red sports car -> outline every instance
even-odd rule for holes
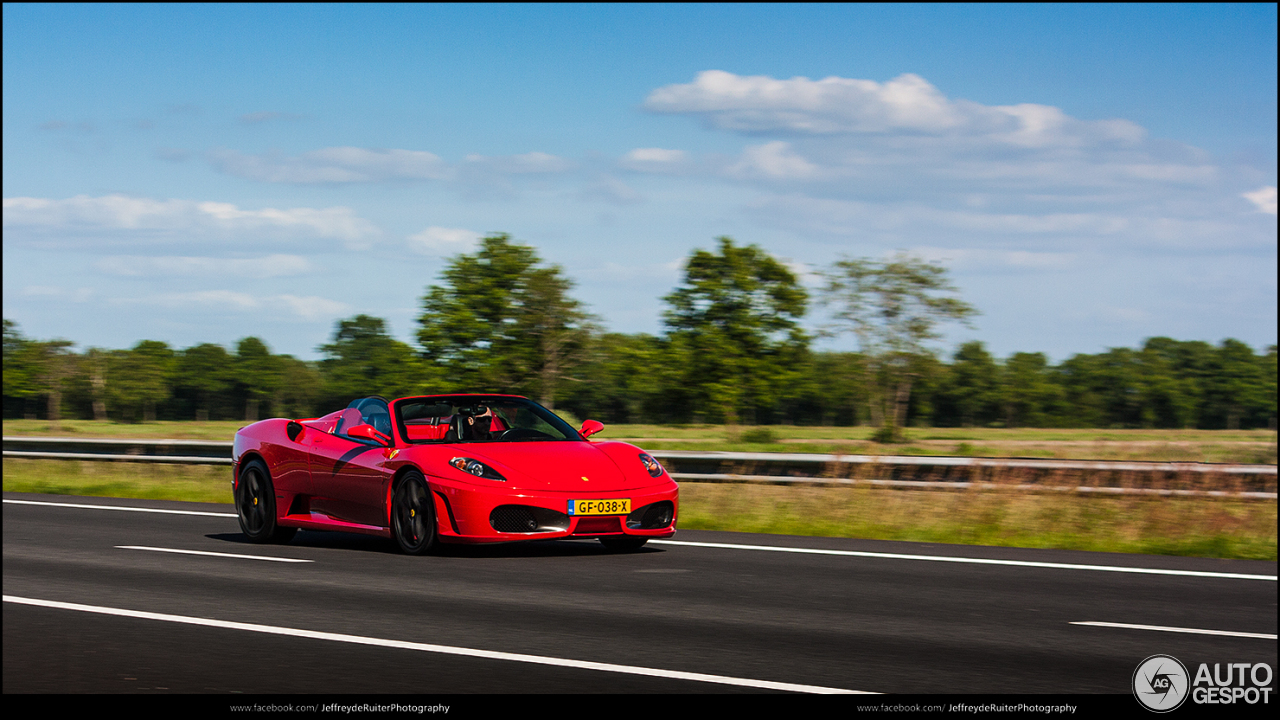
[[[394,538],[405,553],[424,554],[444,543],[485,543],[564,538],[598,539],[609,550],[638,550],[649,539],[673,536],[678,508],[678,487],[658,462],[637,447],[623,442],[590,440],[604,425],[588,419],[578,431],[543,406],[523,397],[491,394],[406,397],[390,402],[380,397],[365,397],[321,418],[300,420],[268,419],[241,428],[235,436],[233,487],[240,527],[252,542],[287,542],[298,529],[354,532]]]

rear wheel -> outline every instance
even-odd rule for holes
[[[639,549],[646,544],[648,538],[626,537],[601,537],[599,539],[602,545],[607,549],[613,552],[632,552]]]
[[[252,543],[285,543],[296,534],[297,528],[279,527],[276,522],[274,489],[265,465],[259,460],[251,460],[242,467],[236,487],[235,496],[238,520],[242,531]]]
[[[434,550],[438,545],[433,501],[424,478],[420,473],[414,471],[407,474],[395,491],[392,502],[392,532],[401,550],[407,554],[422,555]]]

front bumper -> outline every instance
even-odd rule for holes
[[[457,543],[495,543],[547,539],[621,537],[667,538],[675,535],[678,516],[678,486],[667,477],[665,483],[631,490],[599,493],[581,492],[522,491],[477,486],[432,476],[427,478],[435,504],[440,541]],[[629,526],[626,515],[569,516],[567,512],[569,500],[608,500],[629,498],[632,515],[657,503],[671,502],[671,522],[665,526],[651,529]],[[528,515],[536,520],[537,528],[531,531],[513,532],[495,528],[494,510],[501,508],[499,516],[513,506],[529,509]]]

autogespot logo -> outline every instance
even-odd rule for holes
[[[1187,699],[1189,682],[1188,672],[1183,664],[1174,657],[1167,655],[1152,655],[1139,664],[1132,677],[1132,688],[1136,698],[1143,706],[1152,711],[1161,713],[1171,711],[1177,708]]]

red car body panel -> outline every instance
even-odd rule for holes
[[[433,498],[439,540],[458,543],[495,543],[541,539],[618,537],[663,538],[675,535],[678,512],[678,487],[663,468],[658,478],[650,475],[639,459],[642,449],[628,443],[581,438],[551,442],[441,442],[448,424],[437,422],[406,424],[393,412],[389,448],[335,434],[349,408],[319,418],[302,420],[270,419],[247,425],[237,432],[234,443],[233,488],[246,461],[261,458],[274,486],[276,521],[280,527],[353,532],[391,537],[391,507],[394,488],[407,469],[422,472]],[[568,501],[629,499],[632,512],[663,500],[672,503],[671,524],[658,528],[629,527],[623,514],[568,517]],[[495,529],[490,514],[500,505],[516,505],[553,511],[568,518],[566,522],[529,532],[505,532]],[[481,461],[504,477],[505,481],[474,476],[449,464],[450,459],[461,456]],[[496,431],[508,429],[495,414],[489,429]],[[394,401],[439,399],[446,402],[452,395]],[[405,439],[438,441],[422,444]]]

